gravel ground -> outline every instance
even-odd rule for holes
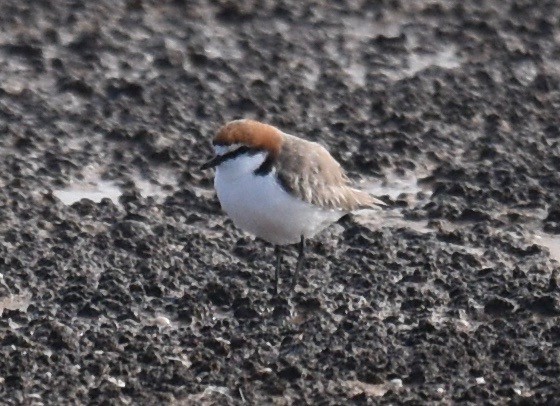
[[[0,404],[205,404],[490,403],[557,403],[560,398],[560,114],[560,5],[559,1],[358,1],[332,2],[265,1],[31,1],[3,0],[0,13]],[[345,218],[310,243],[306,274],[294,293],[283,283],[280,298],[272,296],[273,248],[238,231],[222,213],[212,187],[212,173],[197,169],[211,154],[210,138],[222,123],[241,116],[259,119],[327,146],[355,180],[391,201],[392,209]],[[285,260],[293,268],[297,250],[289,248]]]

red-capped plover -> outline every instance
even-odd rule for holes
[[[356,210],[385,205],[383,202],[366,192],[353,188],[340,165],[323,146],[285,133],[270,125],[247,119],[230,121],[219,130],[213,141],[216,156],[203,165],[202,169],[216,167],[214,183],[221,206],[236,226],[275,245],[276,262],[275,277],[275,292],[277,292],[282,255],[280,245],[299,244],[299,253],[292,281],[294,287],[303,264],[305,245],[305,240],[312,237],[346,214]]]

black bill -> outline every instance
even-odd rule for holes
[[[218,165],[222,162],[222,156],[218,156],[220,155],[216,156],[205,163],[201,165],[200,169],[203,170],[209,169],[214,167]]]

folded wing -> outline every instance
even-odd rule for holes
[[[289,135],[282,146],[282,151],[279,155],[276,164],[277,175],[283,187],[291,193],[307,202],[326,209],[336,209],[348,212],[359,209],[368,208],[385,205],[382,201],[367,193],[351,187],[350,182],[343,169],[324,147],[316,143],[304,140]]]

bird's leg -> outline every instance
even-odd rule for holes
[[[292,279],[292,290],[294,289],[297,283],[298,278],[299,274],[304,262],[305,244],[305,240],[303,235],[302,234],[301,239],[299,245],[299,252],[295,270]]]
[[[274,294],[276,295],[278,294],[279,276],[280,271],[281,267],[282,253],[281,247],[279,245],[275,245],[274,252],[275,250],[276,260],[275,275],[275,279]]]

